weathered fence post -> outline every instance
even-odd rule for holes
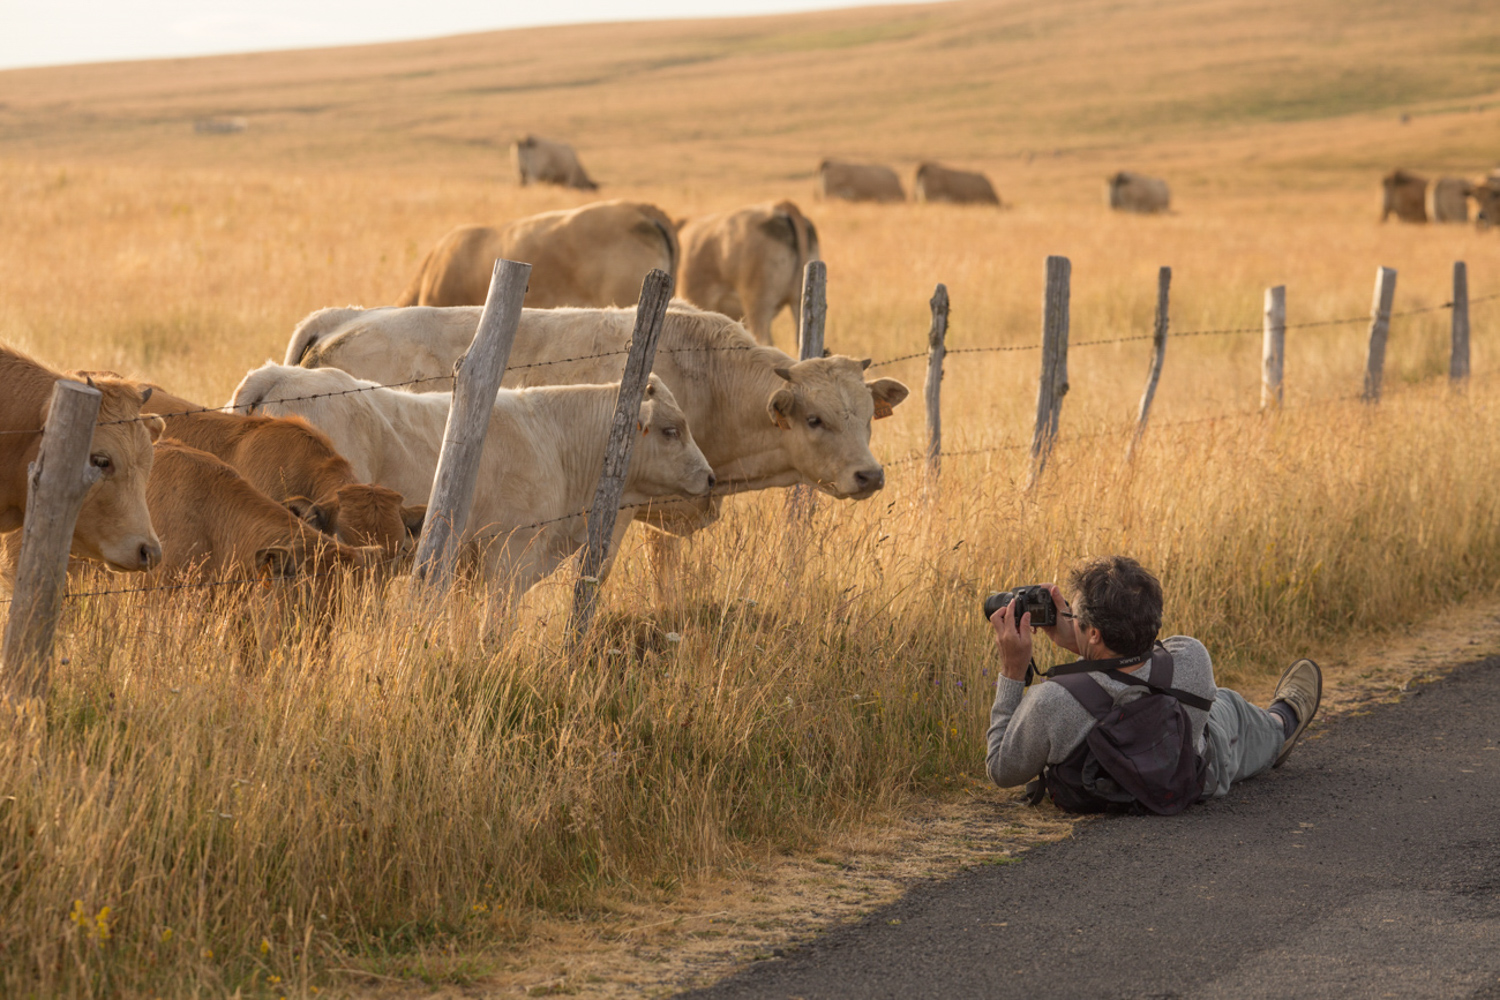
[[[1392,268],[1378,267],[1373,299],[1366,372],[1362,399],[1368,402],[1377,402],[1381,394],[1385,353],[1397,276],[1397,272]]]
[[[827,309],[826,298],[827,268],[824,261],[811,261],[805,264],[800,326],[798,333],[798,347],[799,361],[822,357],[824,353],[825,330]],[[807,515],[814,503],[814,492],[807,486],[794,486],[787,494],[788,517],[793,520]],[[788,541],[796,545],[793,538]]]
[[[54,633],[66,585],[66,572],[76,521],[87,493],[102,474],[88,460],[102,396],[98,389],[76,382],[61,379],[55,383],[37,458],[29,467],[27,500],[10,613],[3,639],[3,654],[0,658],[0,697],[14,709],[31,700],[45,700],[49,685]]]
[[[1469,303],[1466,262],[1456,261],[1453,266],[1453,291],[1451,309],[1451,336],[1452,350],[1450,364],[1450,380],[1454,383],[1463,383],[1470,375],[1469,324]]]
[[[1046,260],[1046,286],[1044,302],[1042,352],[1036,422],[1032,447],[1033,467],[1030,484],[1035,483],[1044,470],[1058,432],[1062,400],[1069,388],[1067,372],[1071,263],[1067,257],[1049,256]]]
[[[945,342],[950,306],[946,284],[938,283],[930,302],[932,318],[929,333],[929,350],[925,384],[925,403],[928,438],[926,457],[928,487],[935,487],[940,471],[942,438],[940,396],[946,350]]]
[[[570,647],[577,648],[589,629],[595,612],[602,571],[606,563],[633,448],[642,398],[654,361],[657,343],[672,294],[673,278],[666,272],[655,268],[645,277],[637,306],[636,320],[596,492],[587,516],[588,537],[582,553],[579,578],[575,584],[573,606],[569,629]]]
[[[451,405],[426,516],[412,568],[412,588],[425,587],[439,593],[449,586],[473,499],[479,465],[496,397],[514,340],[531,269],[529,264],[497,259],[484,308],[468,353],[461,358],[456,372]]]
[[[1285,286],[1279,285],[1266,289],[1264,307],[1263,371],[1261,408],[1281,407],[1284,397],[1283,387],[1286,319]]]
[[[1164,362],[1169,326],[1169,297],[1171,277],[1171,267],[1159,267],[1157,303],[1153,333],[1153,353],[1149,364],[1147,381],[1140,404],[1137,423],[1133,437],[1127,449],[1126,462],[1130,462],[1147,427],[1150,410]]]

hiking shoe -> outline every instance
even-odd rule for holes
[[[1292,751],[1317,711],[1321,699],[1322,679],[1321,670],[1314,661],[1304,658],[1292,663],[1281,676],[1273,696],[1272,704],[1281,700],[1291,706],[1297,717],[1297,726],[1285,741],[1272,766],[1278,769]]]

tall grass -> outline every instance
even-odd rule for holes
[[[559,651],[566,582],[543,585],[514,619],[490,615],[480,594],[457,592],[432,616],[411,615],[398,588],[385,598],[352,588],[332,634],[308,626],[281,643],[258,644],[242,618],[254,595],[90,598],[69,605],[43,757],[11,741],[0,752],[0,952],[7,995],[283,994],[342,983],[338,969],[459,976],[479,970],[442,956],[482,953],[524,936],[531,913],[588,911],[769,849],[810,845],[831,827],[876,814],[953,775],[980,775],[994,661],[977,606],[985,587],[1057,578],[1080,556],[1127,550],[1161,571],[1169,596],[1167,629],[1203,638],[1225,683],[1271,670],[1310,648],[1431,614],[1434,607],[1500,584],[1500,508],[1489,480],[1500,459],[1500,418],[1490,380],[1459,396],[1440,385],[1405,389],[1376,409],[1351,403],[1155,430],[1128,468],[1121,433],[1062,442],[1049,475],[1028,495],[1015,452],[948,462],[939,492],[925,496],[916,466],[895,467],[885,494],[861,505],[820,501],[806,526],[789,528],[779,495],[745,499],[687,549],[679,600],[657,605],[639,551],[631,547],[607,589],[610,607],[595,650],[572,662]]]

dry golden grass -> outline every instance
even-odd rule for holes
[[[923,419],[915,398],[875,427],[875,451],[892,463],[886,492],[863,504],[819,503],[807,527],[789,537],[781,495],[740,498],[688,547],[676,600],[658,607],[639,550],[628,546],[609,588],[599,661],[572,665],[558,651],[567,573],[537,588],[514,620],[498,621],[461,593],[433,620],[409,620],[401,595],[356,594],[326,643],[310,628],[271,644],[225,598],[114,596],[69,605],[45,759],[0,749],[0,990],[9,995],[311,995],[369,982],[352,973],[462,984],[511,967],[535,928],[677,905],[708,874],[733,875],[905,808],[912,798],[980,778],[993,663],[976,600],[987,587],[1056,578],[1081,557],[1126,550],[1160,571],[1169,592],[1168,628],[1204,639],[1225,682],[1257,689],[1292,655],[1338,652],[1466,600],[1489,600],[1500,581],[1498,300],[1474,306],[1475,378],[1465,394],[1446,388],[1446,311],[1395,321],[1381,406],[1357,405],[1365,330],[1358,323],[1289,332],[1286,412],[1258,416],[1259,336],[1194,337],[1171,342],[1152,430],[1132,468],[1122,457],[1147,358],[1143,342],[1076,350],[1055,463],[1030,495],[1019,449],[946,459],[939,493],[926,495],[917,463]],[[1472,295],[1500,293],[1500,239],[1465,228],[1377,225],[1377,176],[1392,164],[1476,174],[1493,158],[1500,12],[1230,3],[1113,6],[1082,0],[1058,7],[968,3],[745,21],[557,29],[363,49],[0,74],[0,337],[59,365],[134,371],[199,401],[217,402],[314,307],[389,301],[446,228],[580,203],[582,196],[500,182],[504,140],[526,127],[574,139],[610,194],[654,200],[680,216],[789,194],[818,222],[830,268],[830,347],[882,359],[922,349],[932,284],[947,282],[954,304],[950,347],[1034,344],[1046,253],[1072,258],[1074,342],[1148,332],[1159,264],[1173,265],[1175,329],[1256,326],[1266,285],[1286,283],[1292,323],[1365,314],[1377,264],[1399,268],[1398,311],[1444,303],[1453,259],[1468,260]],[[1009,210],[810,204],[811,168],[822,155],[868,155],[906,166],[926,153],[992,170]],[[953,356],[944,386],[948,449],[982,449],[1026,441],[1035,395],[1035,352]],[[1102,207],[1101,176],[1124,164],[1160,171],[1174,181],[1177,213],[1161,219],[1112,217]],[[192,117],[246,113],[252,128],[240,136],[192,136]],[[921,361],[876,370],[920,386]]]

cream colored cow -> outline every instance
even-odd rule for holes
[[[589,191],[597,190],[598,186],[588,175],[582,166],[573,148],[568,144],[527,134],[511,144],[511,158],[517,172],[519,183],[523,186],[533,183],[545,183]]]

